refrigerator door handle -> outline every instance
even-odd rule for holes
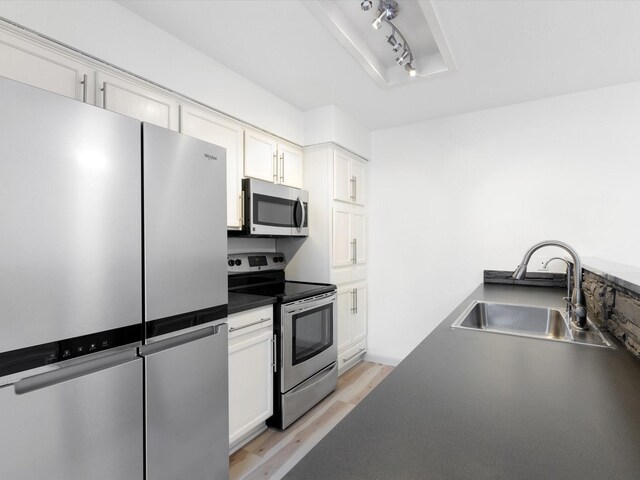
[[[144,356],[150,355],[210,336],[221,334],[227,335],[227,323],[222,323],[224,324],[213,325],[206,327],[181,335],[176,336],[140,347],[140,354]]]
[[[135,349],[131,348],[130,350],[89,360],[68,366],[22,379],[14,384],[15,394],[21,395],[94,373],[103,370],[127,363],[138,358]]]

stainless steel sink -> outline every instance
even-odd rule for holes
[[[589,329],[585,331],[570,328],[564,313],[560,310],[552,308],[473,301],[451,326],[457,328],[512,335],[596,346],[615,348],[590,320],[588,321]]]

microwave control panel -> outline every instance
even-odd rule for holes
[[[284,254],[280,252],[259,252],[257,253],[249,253],[229,254],[227,257],[227,269],[229,274],[279,270],[284,270],[286,263]]]

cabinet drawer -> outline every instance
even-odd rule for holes
[[[352,346],[343,352],[338,354],[338,364],[340,371],[344,368],[348,368],[357,362],[360,357],[366,352],[366,340],[362,340],[362,341]]]
[[[240,335],[242,335],[267,327],[271,327],[273,323],[273,306],[267,306],[246,311],[228,316],[229,338],[234,338]]]

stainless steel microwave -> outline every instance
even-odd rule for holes
[[[303,190],[282,185],[278,185],[255,179],[243,179],[244,205],[244,220],[243,233],[248,235],[263,236],[308,236],[308,192]]]

